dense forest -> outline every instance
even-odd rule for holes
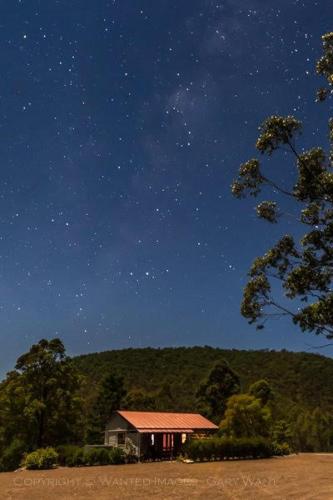
[[[268,381],[274,393],[275,412],[284,417],[300,411],[310,411],[318,407],[327,412],[333,412],[333,360],[318,354],[263,350],[255,351],[225,350],[206,346],[205,347],[153,348],[116,350],[80,356],[73,359],[76,366],[86,377],[85,398],[93,400],[95,391],[103,377],[111,370],[123,377],[125,386],[129,394],[126,402],[134,409],[146,409],[148,403],[149,409],[191,411],[195,411],[197,403],[196,393],[200,384],[208,375],[214,364],[221,360],[225,360],[240,378],[242,392],[246,392],[251,384],[261,379]]]

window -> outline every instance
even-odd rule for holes
[[[124,432],[120,432],[119,434],[118,432],[118,445],[125,445],[125,434]]]
[[[181,442],[183,445],[186,441],[187,437],[186,433],[182,433],[181,438]]]
[[[151,434],[151,444],[153,447],[155,442],[155,438],[154,434]]]

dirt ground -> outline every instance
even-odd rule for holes
[[[175,462],[162,462],[115,466],[76,468],[60,468],[49,471],[23,471],[0,474],[0,498],[9,500],[88,499],[121,499],[132,498],[185,499],[194,498],[217,499],[303,499],[333,499],[333,454],[300,454],[302,455],[262,460],[187,464]]]

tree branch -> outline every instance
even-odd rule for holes
[[[297,314],[278,304],[272,300],[271,300],[267,303],[273,306],[294,318],[296,318]],[[333,330],[326,327],[326,326],[315,323],[314,324],[315,328],[317,328],[321,330],[324,335],[331,337],[333,337]],[[313,329],[311,325],[309,325],[309,329]],[[327,335],[324,333],[324,332],[328,332],[327,333]]]
[[[283,194],[284,194],[291,197],[295,198],[294,194],[293,193],[286,190],[285,190],[279,186],[273,181],[264,176],[262,176],[262,178],[265,182],[271,186],[276,189]]]

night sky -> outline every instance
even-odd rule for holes
[[[240,163],[253,156],[258,124],[269,114],[294,114],[306,124],[300,146],[306,147],[325,144],[328,106],[315,104],[315,91],[321,83],[313,68],[321,50],[321,34],[332,30],[332,0],[290,0],[97,0],[4,0],[0,2],[1,71],[0,84],[0,326],[1,336],[0,375],[13,367],[16,357],[41,338],[61,337],[71,355],[114,348],[147,346],[210,345],[232,348],[283,348],[305,350],[321,342],[310,334],[302,334],[289,321],[276,320],[259,333],[240,316],[239,307],[247,270],[254,257],[265,252],[286,230],[297,231],[292,224],[273,227],[256,219],[252,200],[240,202],[231,196],[230,185]],[[276,157],[275,179],[292,180],[292,166]]]

